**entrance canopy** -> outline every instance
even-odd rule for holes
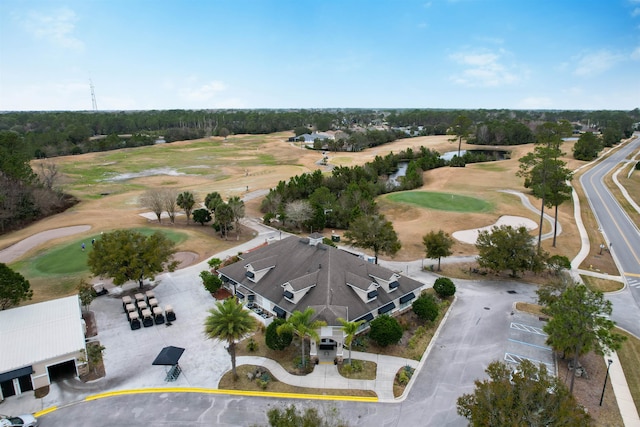
[[[156,358],[151,365],[177,365],[179,360],[185,349],[179,347],[169,346],[164,348],[163,348]]]

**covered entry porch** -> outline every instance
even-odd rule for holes
[[[311,340],[310,356],[312,361],[316,363],[329,364],[342,363],[343,357],[343,349],[344,335],[341,328],[328,326],[329,327],[322,327],[319,332],[319,341]]]

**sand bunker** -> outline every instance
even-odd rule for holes
[[[475,245],[480,231],[490,231],[493,226],[499,226],[508,225],[515,228],[523,226],[527,228],[527,230],[532,230],[538,227],[537,223],[530,219],[522,217],[505,215],[500,217],[495,224],[476,229],[464,230],[455,232],[451,235],[456,239],[462,242]]]
[[[199,256],[198,254],[193,252],[184,251],[182,252],[176,252],[173,256],[173,260],[180,262],[176,270],[178,270],[194,264],[198,260]]]

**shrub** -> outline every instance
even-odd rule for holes
[[[445,277],[441,277],[437,279],[434,284],[433,288],[440,297],[443,298],[449,297],[454,295],[456,291],[456,287],[451,279]]]
[[[277,327],[284,323],[285,323],[285,319],[277,318],[266,328],[265,337],[265,342],[268,348],[279,351],[283,350],[288,347],[291,343],[294,335],[290,332],[283,332],[280,334],[277,333]]]
[[[364,365],[362,361],[360,360],[351,360],[351,364],[349,365],[351,369],[351,371],[355,373],[362,372],[364,368]]]
[[[217,275],[213,274],[205,270],[200,272],[200,276],[203,282],[203,284],[206,290],[211,293],[215,293],[222,285],[222,281]]]
[[[403,332],[402,328],[396,319],[386,315],[381,315],[372,321],[370,325],[371,331],[370,329],[369,337],[382,347],[385,347],[391,344],[396,344],[402,338]]]
[[[409,381],[409,378],[404,369],[402,370],[401,370],[398,376],[398,383],[402,385],[406,385]]]
[[[218,258],[212,258],[207,261],[207,262],[209,266],[213,269],[215,269],[219,268],[223,261]]]
[[[271,380],[271,376],[266,372],[262,373],[257,379],[256,377],[256,383],[264,390],[266,389],[268,385]]]
[[[433,321],[437,318],[438,314],[438,306],[433,296],[428,294],[423,294],[412,304],[412,308],[414,312],[420,319],[429,321]]]
[[[253,352],[257,351],[258,347],[258,343],[253,339],[255,338],[249,338],[249,339],[247,343],[247,349],[249,352]]]
[[[310,362],[309,357],[305,356],[304,361],[301,356],[296,356],[298,357],[295,357],[293,362],[295,368],[301,371],[306,371],[310,372],[313,371],[313,366]]]

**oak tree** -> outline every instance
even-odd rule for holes
[[[543,270],[545,254],[540,254],[535,247],[532,238],[525,227],[519,227],[515,228],[509,225],[503,225],[501,226],[493,226],[490,231],[484,230],[480,230],[476,243],[476,247],[479,253],[478,260],[478,264],[482,267],[497,273],[506,270],[511,270],[511,277],[517,277],[518,273],[528,271],[538,272]]]
[[[167,270],[174,271],[179,262],[171,260],[175,252],[175,243],[159,232],[146,236],[136,231],[123,229],[104,234],[95,242],[94,249],[89,252],[87,262],[92,273],[96,276],[109,277],[113,279],[113,283],[119,286],[131,280],[137,280],[142,288],[144,279],[154,280],[155,275]]]
[[[378,263],[378,255],[381,253],[393,256],[400,250],[401,244],[391,222],[387,221],[383,215],[361,215],[351,222],[349,229],[344,234],[345,239],[351,244],[363,248],[373,250],[376,264]]]
[[[463,395],[457,399],[457,413],[468,420],[470,426],[492,426],[553,426],[568,425],[579,427],[592,425],[592,420],[588,413],[578,404],[561,380],[549,373],[544,365],[537,367],[529,360],[524,359],[515,370],[505,363],[500,361],[492,362],[485,371],[488,375],[488,379],[475,381],[475,389],[473,393]]]
[[[438,271],[441,271],[441,258],[450,256],[453,253],[451,249],[454,243],[453,239],[446,233],[442,229],[437,232],[432,231],[423,236],[423,244],[425,249],[426,257],[432,259],[438,259]]]

